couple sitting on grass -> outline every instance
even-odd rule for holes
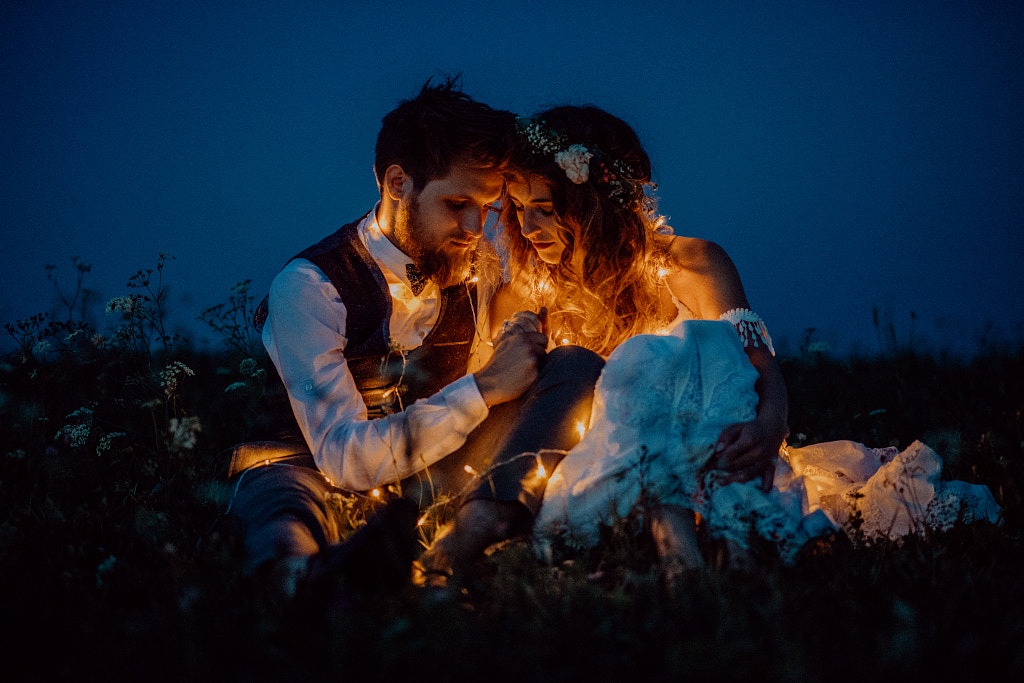
[[[416,552],[415,525],[422,515],[454,504],[454,519],[415,563],[425,584],[442,587],[494,543],[531,531],[539,550],[561,543],[580,548],[597,543],[599,526],[640,506],[667,575],[703,564],[702,537],[723,540],[735,565],[745,564],[751,533],[770,539],[788,562],[806,541],[838,530],[855,510],[878,533],[906,533],[916,523],[945,524],[958,517],[995,519],[999,511],[986,488],[939,480],[940,460],[920,443],[900,453],[845,442],[787,449],[787,393],[764,322],[750,309],[737,271],[721,247],[701,239],[673,235],[655,211],[650,160],[630,126],[596,107],[557,107],[526,119],[473,101],[450,82],[425,87],[384,117],[376,146],[375,169],[381,199],[371,211],[287,261],[257,315],[265,346],[283,382],[288,406],[261,426],[260,439],[235,448],[233,513],[243,524],[251,568],[290,590],[349,571],[360,553],[366,580],[380,584],[408,582]],[[347,522],[334,494],[389,488],[399,497],[352,539],[340,543]],[[495,243],[483,237],[486,220],[501,205]]]

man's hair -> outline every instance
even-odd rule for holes
[[[458,76],[445,78],[444,82],[434,85],[429,79],[415,98],[402,101],[395,109],[383,117],[375,148],[375,172],[379,186],[383,186],[383,174],[390,165],[397,164],[412,178],[414,190],[420,190],[430,181],[447,176],[455,164],[467,164],[480,167],[502,168],[506,164],[514,133],[514,114],[494,109],[462,93]]]

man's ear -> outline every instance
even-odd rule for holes
[[[392,164],[384,171],[382,194],[386,193],[392,200],[399,201],[413,190],[413,178],[407,174],[402,167],[396,164]]]

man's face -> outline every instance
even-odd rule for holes
[[[418,191],[413,192],[399,204],[393,229],[396,244],[409,256],[425,276],[433,278],[443,288],[461,282],[468,276],[485,221],[493,203],[501,197],[502,177],[494,170],[456,164],[446,177],[431,181]]]

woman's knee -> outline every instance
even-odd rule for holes
[[[604,359],[596,353],[583,347],[574,345],[559,346],[548,352],[543,373],[556,374],[560,376],[576,377],[582,381],[596,382],[605,363]]]

